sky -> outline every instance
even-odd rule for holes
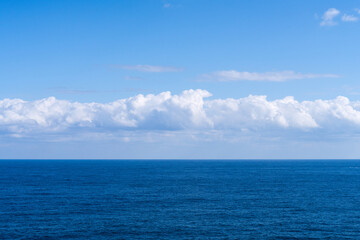
[[[161,0],[127,1],[65,1],[16,1],[0,1],[0,159],[211,159],[293,159],[360,158],[360,46],[360,1],[321,0],[313,1],[262,0],[246,1]]]

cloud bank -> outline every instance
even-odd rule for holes
[[[335,78],[339,75],[331,74],[309,74],[297,73],[293,71],[268,72],[261,73],[255,72],[241,72],[233,70],[226,70],[224,71],[219,71],[208,74],[203,75],[203,77],[209,79],[213,79],[217,81],[270,81],[281,82],[291,80],[307,79],[316,78]]]
[[[130,131],[182,131],[193,130],[205,132],[215,130],[219,131],[248,132],[276,131],[288,131],[293,130],[305,132],[320,130],[334,134],[349,132],[355,133],[360,130],[360,101],[351,101],[345,97],[340,96],[331,100],[320,100],[299,102],[290,96],[272,101],[267,100],[266,96],[252,96],[236,99],[231,98],[223,99],[205,99],[212,96],[207,90],[187,90],[178,95],[174,95],[169,92],[163,92],[157,95],[140,95],[107,103],[82,103],[56,99],[51,97],[35,101],[26,101],[19,99],[5,99],[0,101],[0,134],[18,137],[35,135],[41,133],[47,134],[70,133],[80,130],[86,132],[113,132],[119,130]]]

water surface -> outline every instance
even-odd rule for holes
[[[360,239],[360,161],[200,161],[120,161],[98,160],[1,160],[0,165],[0,239],[297,239]]]

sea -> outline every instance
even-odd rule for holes
[[[155,160],[0,160],[0,239],[170,239],[174,240],[179,239],[360,239],[360,161],[355,160]]]

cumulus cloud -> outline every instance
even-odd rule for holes
[[[335,78],[339,76],[332,74],[309,74],[297,73],[293,71],[268,72],[261,73],[255,72],[240,72],[233,70],[226,70],[224,71],[219,71],[208,74],[203,75],[204,78],[217,80],[218,81],[240,81],[244,80],[251,81],[271,81],[280,82],[290,80],[306,79],[315,78]]]
[[[319,24],[322,26],[333,26],[337,24],[338,23],[334,21],[334,18],[338,16],[340,13],[340,11],[335,8],[330,8],[323,14],[321,23]]]
[[[72,102],[64,100],[58,100],[53,97],[30,102],[19,99],[5,99],[0,102],[0,130],[19,133],[33,131],[48,131],[52,132],[63,131],[72,128],[103,129],[174,129],[201,128],[206,126],[210,123],[206,116],[203,106],[204,102],[203,98],[210,96],[208,92],[204,90],[188,90],[179,95],[173,95],[169,92],[164,92],[157,95],[139,95],[130,98],[118,100],[107,104],[97,103],[84,103]]]
[[[347,130],[354,131],[360,130],[360,102],[356,101],[352,102],[347,98],[341,96],[331,100],[304,101],[300,102],[291,97],[270,101],[264,96],[250,96],[238,99],[229,98],[225,99],[205,99],[212,96],[207,90],[187,90],[178,95],[174,95],[167,91],[156,95],[140,95],[107,103],[82,103],[56,99],[51,97],[35,101],[26,101],[19,99],[5,99],[0,101],[0,133],[16,137],[36,135],[40,133],[48,134],[71,133],[75,131],[104,133],[123,130],[128,132],[155,131],[198,131],[202,132],[221,131],[246,132],[285,131],[293,130],[307,132],[320,130],[332,133],[340,133]]]
[[[113,65],[113,67],[117,67],[122,69],[138,71],[143,72],[178,72],[183,71],[183,69],[175,67],[167,66],[163,66],[145,65]]]
[[[357,17],[353,15],[344,14],[341,19],[342,21],[347,22],[354,22],[358,21],[358,17]]]

